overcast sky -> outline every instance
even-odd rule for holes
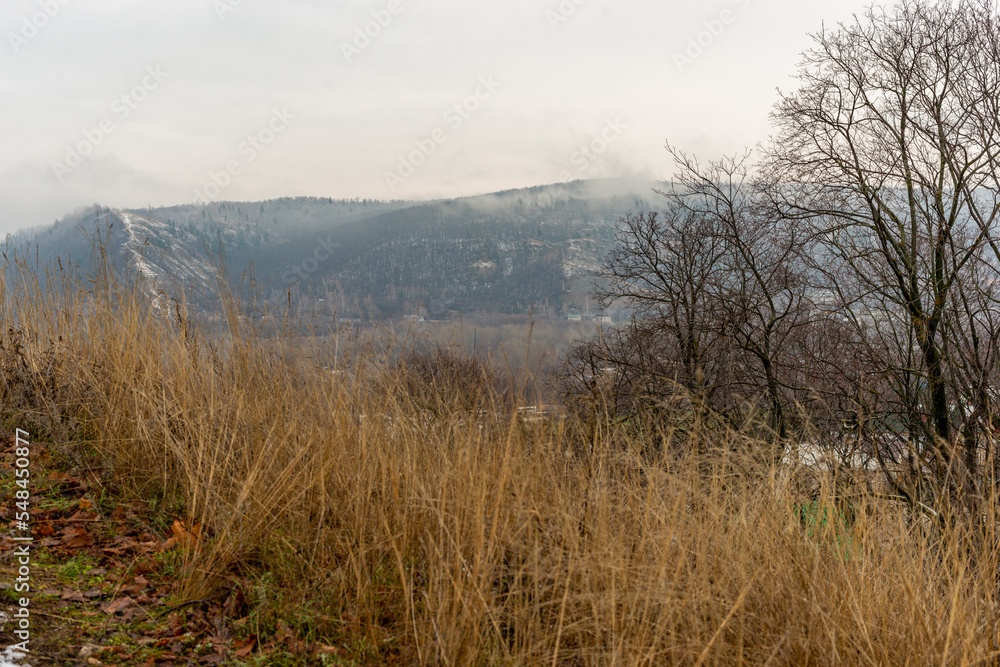
[[[502,0],[4,0],[0,5],[0,232],[49,223],[77,207],[95,202],[117,207],[157,206],[207,200],[253,200],[295,195],[410,199],[464,195],[583,178],[618,176],[669,178],[672,166],[663,148],[666,141],[708,157],[736,151],[766,139],[777,87],[788,91],[799,54],[809,45],[808,33],[848,19],[869,4],[860,0],[811,3],[792,0]]]

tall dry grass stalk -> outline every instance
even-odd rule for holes
[[[108,272],[89,283],[58,274],[39,284],[34,273],[10,265],[2,299],[4,396],[7,407],[50,433],[67,453],[104,470],[103,480],[114,492],[176,500],[189,524],[203,523],[205,535],[184,558],[184,595],[203,599],[239,581],[261,582],[251,596],[261,628],[280,619],[311,637],[355,647],[371,661],[420,664],[969,665],[995,661],[1000,637],[995,502],[977,528],[943,527],[899,506],[850,489],[836,476],[776,468],[751,455],[764,446],[738,434],[699,429],[652,443],[607,423],[586,431],[565,419],[526,423],[502,405],[472,409],[456,396],[451,410],[427,411],[425,398],[405,393],[414,384],[384,355],[355,350],[349,363],[331,369],[322,343],[306,350],[294,336],[267,336],[243,322],[237,335],[210,337],[175,312],[168,317],[150,308],[139,290],[115,282]]]

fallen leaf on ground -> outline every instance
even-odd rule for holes
[[[234,652],[237,657],[245,657],[252,652],[256,644],[256,637],[251,637],[244,642],[237,641],[237,645],[244,644]]]
[[[133,606],[126,609],[120,616],[122,623],[128,623],[134,620],[147,616],[146,610],[139,606]]]
[[[70,526],[65,529],[62,542],[62,546],[66,548],[80,548],[94,545],[96,541],[94,536],[81,526]]]
[[[185,524],[179,519],[175,519],[171,527],[172,535],[163,545],[163,549],[167,550],[177,546],[184,548],[189,548],[194,547],[200,537],[201,525],[197,523],[189,530]]]
[[[136,602],[130,597],[126,596],[117,599],[111,602],[106,605],[102,606],[102,610],[109,614],[115,614],[136,604]]]

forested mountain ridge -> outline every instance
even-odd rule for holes
[[[561,314],[589,292],[594,271],[613,244],[615,223],[623,213],[656,207],[655,183],[641,184],[609,180],[587,181],[506,191],[473,197],[427,202],[287,198],[258,202],[224,202],[122,211],[96,205],[69,215],[52,226],[15,235],[14,244],[45,262],[55,260],[86,268],[92,260],[94,242],[99,239],[122,270],[143,275],[153,293],[175,294],[185,288],[197,303],[208,303],[221,257],[233,284],[245,284],[250,273],[264,298],[276,303],[292,302],[309,311],[351,317],[380,318],[411,314],[437,317],[466,312],[523,312],[531,307]]]

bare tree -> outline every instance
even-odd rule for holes
[[[749,153],[704,164],[670,148],[679,169],[663,215],[625,216],[615,252],[607,259],[602,301],[625,300],[637,313],[629,332],[589,348],[611,390],[663,397],[665,386],[680,387],[724,413],[738,414],[737,404],[765,408],[778,435],[788,439],[790,406],[805,407],[810,422],[823,421],[833,440],[870,443],[891,484],[915,502],[941,490],[973,490],[983,461],[995,470],[1000,339],[1000,20],[994,0],[902,0],[894,9],[872,8],[851,22],[820,33],[800,64],[798,90],[781,98],[773,116],[778,133],[755,166]]]
[[[789,358],[790,343],[797,330],[809,323],[813,311],[803,254],[806,247],[803,235],[784,218],[776,216],[761,201],[760,184],[749,168],[750,153],[703,164],[668,145],[679,170],[673,188],[661,193],[674,205],[709,222],[720,248],[716,267],[711,277],[713,298],[722,316],[715,319],[716,332],[732,340],[747,356],[742,381],[749,387],[762,387],[775,432],[783,441],[787,436],[787,406],[806,388],[793,384],[802,360]]]
[[[994,402],[985,388],[996,364],[993,284],[1000,261],[996,237],[997,216],[1000,211],[1000,126],[996,112],[1000,68],[997,14],[993,1],[930,2],[923,0],[905,0],[893,9],[873,8],[850,24],[815,35],[815,47],[806,53],[799,72],[800,89],[783,97],[773,116],[779,131],[763,171],[772,180],[768,191],[778,216],[806,223],[820,249],[814,256],[814,265],[823,276],[834,305],[868,342],[867,348],[906,415],[905,429],[922,454],[928,453],[939,483],[960,469],[952,452],[957,445],[966,446],[965,469],[975,467],[976,432],[992,421]]]
[[[607,386],[643,396],[646,404],[663,403],[679,393],[741,425],[752,413],[764,413],[781,443],[789,437],[789,409],[805,397],[803,357],[792,358],[804,337],[796,335],[812,318],[802,241],[795,229],[758,201],[760,197],[747,166],[749,156],[724,159],[703,167],[675,150],[679,173],[674,188],[659,193],[667,199],[663,213],[627,215],[620,221],[616,247],[605,262],[597,292],[603,305],[624,300],[636,313],[629,329],[588,348],[589,359],[600,349]],[[615,393],[615,406],[637,405],[623,400]]]
[[[644,332],[643,342],[635,341],[648,352],[635,358],[627,352],[630,346],[617,345],[618,352],[608,362],[631,366],[637,371],[661,382],[674,383],[704,400],[710,400],[718,387],[713,366],[719,362],[715,348],[719,347],[717,328],[712,321],[718,318],[719,304],[712,291],[715,285],[712,277],[719,269],[723,251],[721,237],[704,216],[675,207],[659,213],[628,214],[620,220],[616,238],[616,246],[605,262],[595,291],[603,308],[622,299],[634,309],[636,319],[631,330]],[[657,356],[651,359],[649,355],[655,351]]]

